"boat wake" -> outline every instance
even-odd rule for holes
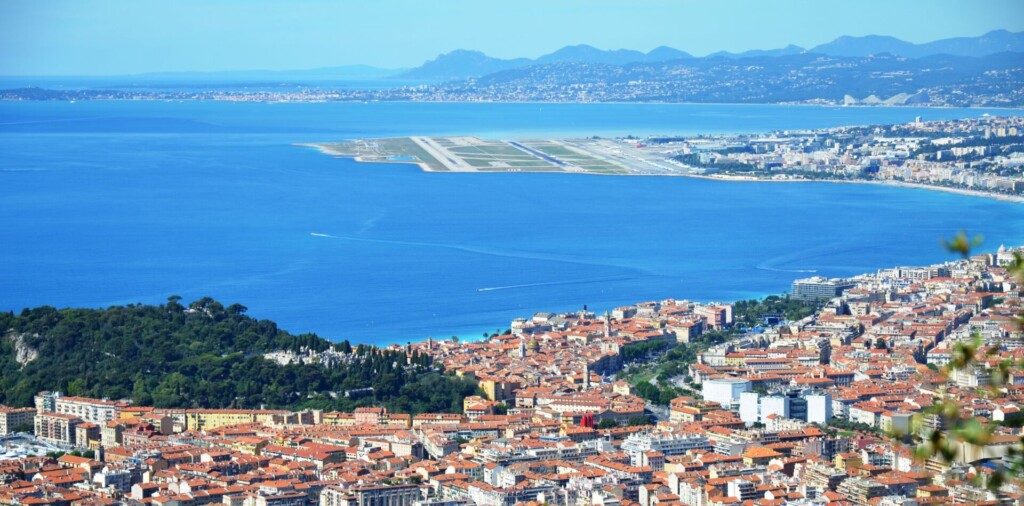
[[[632,273],[643,274],[650,274],[633,266],[604,262],[596,262],[574,259],[569,259],[555,255],[529,252],[514,252],[450,244],[410,241],[382,239],[335,235],[319,232],[311,232],[310,236],[348,241],[411,247],[438,248],[473,254],[520,259],[567,263],[572,264],[625,269]]]
[[[609,277],[594,278],[543,282],[522,284],[491,287],[478,288],[477,292],[486,292],[504,290],[535,287],[561,285],[584,284],[606,281],[613,281],[629,279],[629,276],[613,276]]]
[[[755,267],[756,269],[761,270],[775,272],[798,273],[814,273],[819,272],[815,269],[789,269],[777,268],[760,265]]]

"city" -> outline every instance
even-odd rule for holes
[[[753,314],[745,306],[669,300],[645,302],[607,312],[539,313],[512,321],[507,331],[478,342],[433,339],[391,348],[410,357],[427,353],[447,371],[476,382],[479,394],[465,397],[458,413],[395,413],[381,407],[360,407],[349,413],[318,410],[157,408],[120,401],[38,392],[31,408],[0,407],[3,452],[0,500],[11,504],[106,504],[121,500],[174,506],[217,503],[238,505],[459,504],[510,505],[519,503],[685,505],[768,504],[887,504],[999,503],[1021,493],[1019,482],[987,487],[995,464],[1020,452],[1024,382],[1022,330],[1017,321],[1022,281],[1012,276],[1024,249],[1000,249],[933,266],[891,268],[846,279],[809,278],[794,280],[788,299],[814,308],[795,321],[784,314]],[[953,444],[950,455],[923,457],[918,448],[960,416],[982,423],[989,431],[982,442]],[[680,358],[680,374],[666,378],[635,375],[671,349],[695,351],[694,360]],[[268,352],[268,360],[344,367],[344,352]],[[933,412],[932,405],[952,401],[955,413]],[[978,354],[978,361],[962,367],[964,349]],[[661,406],[663,390],[675,396]]]
[[[1024,2],[1020,0],[517,0],[513,2],[384,0],[2,0],[0,9],[0,506],[1024,506]]]

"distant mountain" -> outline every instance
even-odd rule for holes
[[[693,56],[687,52],[666,46],[660,46],[653,49],[646,54],[645,61],[665,61],[681,59],[693,58]]]
[[[396,77],[408,79],[451,80],[481,77],[489,74],[536,65],[571,63],[620,65],[669,61],[694,58],[690,53],[662,45],[646,53],[628,49],[605,50],[584,44],[564,47],[535,59],[524,58],[508,59],[493,58],[479,51],[457,50],[442,55]],[[790,56],[809,52],[831,56],[862,57],[887,53],[892,55],[914,58],[943,54],[978,57],[1004,52],[1024,52],[1024,32],[1009,32],[1005,30],[996,30],[977,37],[962,37],[939,40],[923,44],[916,44],[888,36],[872,35],[856,37],[844,36],[809,49],[791,44],[782,48],[763,50],[756,49],[737,53],[721,51],[710,54],[704,58],[753,58]]]
[[[864,57],[884,53],[903,56],[911,56],[910,53],[916,53],[916,48],[914,44],[889,36],[870,35],[861,37],[843,36],[828,43],[812,47],[809,52],[834,56],[857,57]],[[915,54],[911,57],[919,56]]]
[[[766,50],[750,50],[739,53],[734,53],[722,51],[711,54],[707,57],[745,58],[756,57],[765,57],[784,56],[800,54],[807,51],[802,47],[791,44],[782,48]]]
[[[533,63],[540,64],[572,62],[583,63],[599,63],[620,65],[626,63],[645,60],[646,55],[640,51],[623,49],[613,50],[602,50],[589,45],[582,44],[571,46],[566,46],[552,53],[537,58]]]
[[[532,60],[525,58],[520,58],[508,60],[490,57],[480,51],[462,50],[455,50],[438,56],[433,60],[428,61],[421,66],[397,75],[398,78],[411,79],[442,80],[461,79],[479,76],[525,66],[530,64]]]
[[[646,53],[629,49],[604,50],[585,44],[567,46],[535,59],[522,58],[506,59],[493,58],[479,51],[457,50],[443,54],[421,66],[395,76],[406,79],[452,80],[483,76],[490,74],[529,66],[562,63],[576,63],[620,65],[637,62],[665,61],[693,57],[686,52],[666,46],[661,46]]]
[[[918,58],[933,55],[943,54],[978,57],[1004,52],[1024,52],[1024,32],[1009,32],[1005,30],[996,30],[977,37],[961,37],[944,39],[922,44],[915,44],[888,36],[871,35],[859,37],[847,36],[840,37],[828,43],[812,47],[809,52],[838,56],[861,57],[885,53],[912,58]]]
[[[1024,32],[1011,32],[1004,30],[995,30],[978,37],[961,37],[945,39],[921,45],[929,54],[947,54],[967,56],[984,56],[1004,52],[1024,52]]]

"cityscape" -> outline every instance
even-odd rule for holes
[[[397,413],[382,407],[361,407],[348,412],[318,410],[165,408],[44,391],[34,396],[34,407],[2,407],[4,500],[19,503],[139,501],[160,504],[510,504],[559,500],[569,504],[720,504],[779,499],[801,504],[989,503],[1019,489],[987,489],[991,469],[977,463],[1012,455],[1024,417],[1024,375],[1018,367],[1000,372],[1000,364],[1022,358],[1021,329],[1016,322],[1021,281],[1012,276],[1024,249],[1003,248],[932,266],[890,268],[846,279],[807,278],[794,280],[789,295],[798,312],[760,313],[741,305],[670,300],[643,302],[605,312],[539,313],[512,321],[506,331],[477,342],[432,339],[391,348],[409,360],[424,354],[455,375],[476,382],[478,394],[465,397],[458,412]],[[929,409],[939,400],[951,402],[958,415],[994,426],[983,442],[958,442],[949,460],[937,456],[921,460],[914,445],[948,424],[946,415]],[[345,368],[351,351],[301,349],[268,352],[264,357],[279,364],[304,363]],[[950,367],[971,343],[986,350],[984,359],[963,369]],[[36,354],[27,348],[19,352],[20,362],[32,362]]]
[[[0,3],[0,457],[0,506],[1024,506],[1024,7],[1019,0],[777,0],[581,0],[332,2],[319,0],[8,0]]]

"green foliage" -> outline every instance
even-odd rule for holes
[[[635,394],[657,405],[668,405],[673,398],[681,395],[681,391],[677,388],[670,386],[666,386],[660,387],[653,384],[648,381],[641,381],[635,385]]]
[[[863,423],[838,418],[834,418],[828,422],[828,427],[845,431],[855,431],[872,433],[878,435],[882,435],[882,431],[876,427]]]
[[[915,450],[915,457],[921,460],[938,459],[950,463],[956,458],[960,445],[985,446],[990,440],[997,425],[983,423],[976,418],[964,416],[961,412],[958,399],[943,389],[937,395],[933,405],[914,417],[912,433],[922,432],[924,416],[938,417],[946,428],[927,431]],[[1024,436],[1006,450],[1005,464],[997,467],[985,478],[979,475],[977,484],[996,491],[1005,483],[1011,482],[1019,486],[1024,484]],[[984,348],[981,336],[975,333],[970,342],[958,342],[954,345],[949,364],[938,371],[948,378],[955,371],[978,367],[981,360],[990,358],[999,352],[998,347]],[[1024,360],[1017,363],[1011,358],[1000,360],[990,372],[990,385],[979,390],[984,396],[998,396],[1006,383],[1010,369],[1016,367],[1024,367]],[[945,242],[946,249],[966,259],[970,257],[972,249],[981,244],[981,236],[970,238],[966,231],[961,231],[951,240]],[[1008,270],[1018,283],[1024,283],[1024,258],[1018,252]],[[1018,315],[1017,324],[1024,327],[1024,317]]]
[[[750,327],[761,325],[765,316],[770,315],[779,315],[788,320],[794,321],[802,319],[815,313],[821,306],[821,302],[802,301],[784,296],[771,295],[761,300],[749,300],[735,302],[733,311],[735,323]]]
[[[38,390],[62,390],[71,394],[113,399],[130,398],[137,404],[164,407],[257,407],[347,409],[373,404],[415,413],[425,411],[460,411],[463,397],[476,393],[475,383],[436,372],[428,356],[415,353],[410,361],[404,351],[386,351],[362,344],[353,350],[347,341],[336,345],[313,334],[294,335],[280,329],[273,322],[245,317],[245,307],[237,304],[226,307],[211,298],[200,299],[184,307],[176,295],[163,305],[133,305],[96,309],[57,309],[50,307],[27,309],[20,314],[0,313],[0,334],[19,337],[28,346],[38,351],[38,357],[23,366],[14,360],[13,339],[0,339],[0,404],[29,406]],[[322,352],[330,348],[352,352],[341,366],[328,368],[317,364],[280,365],[261,356],[269,351],[310,349]],[[345,397],[344,391],[372,387],[374,392],[356,399]]]
[[[622,357],[625,362],[631,362],[645,359],[665,349],[667,345],[663,340],[648,340],[629,344],[623,347],[622,352]]]
[[[615,420],[606,418],[599,421],[596,426],[597,429],[607,429],[619,427],[619,424]]]

